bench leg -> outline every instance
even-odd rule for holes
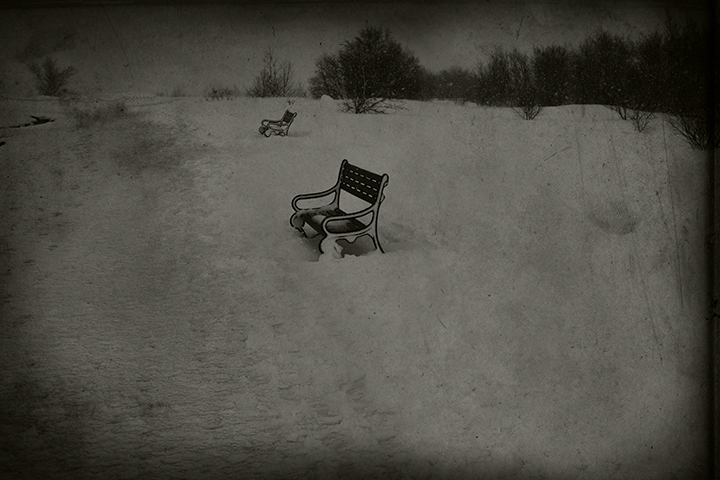
[[[305,223],[303,219],[297,214],[300,212],[295,212],[291,217],[290,222],[291,226],[299,231],[303,236],[307,237],[303,228],[303,227]]]
[[[326,236],[320,243],[318,248],[321,254],[328,254],[337,259],[342,258],[342,248],[336,242],[336,238],[330,236]]]
[[[385,253],[384,250],[381,245],[377,236],[371,236],[371,238],[376,249],[378,249],[382,252],[380,253]]]
[[[381,253],[385,253],[384,249],[383,249],[381,244],[380,243],[379,238],[376,238],[377,247],[378,247],[381,252]]]
[[[380,253],[385,253],[384,250],[381,245],[379,239],[377,227],[377,224],[375,224],[374,229],[374,234],[370,235],[373,241],[375,248],[380,250],[382,252]]]

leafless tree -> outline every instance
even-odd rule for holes
[[[294,71],[291,61],[280,62],[271,46],[266,51],[263,58],[263,67],[257,76],[256,75],[250,88],[246,90],[248,96],[255,97],[274,97],[297,96],[303,96],[302,87],[293,82]]]

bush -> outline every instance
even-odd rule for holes
[[[632,109],[650,112],[660,111],[663,107],[670,83],[670,69],[668,63],[668,56],[664,51],[663,37],[658,31],[651,34],[642,36],[640,40],[632,45],[632,58],[629,68],[629,94],[630,100],[629,105]]]
[[[632,109],[627,116],[627,118],[635,127],[638,132],[642,132],[646,128],[650,121],[654,116],[654,112]]]
[[[123,118],[128,115],[126,104],[122,101],[118,101],[93,109],[83,110],[76,108],[72,111],[77,127],[82,128],[87,128],[96,124],[102,124]]]
[[[343,82],[341,67],[337,56],[333,55],[323,54],[316,62],[316,74],[311,78],[309,87],[310,95],[314,98],[319,98],[323,95],[328,95],[335,99],[341,99],[346,98]]]
[[[234,99],[237,95],[237,88],[219,87],[214,87],[204,96],[208,100],[230,100]]]
[[[422,86],[423,72],[417,58],[392,38],[390,31],[369,27],[362,30],[356,38],[344,43],[337,55],[325,55],[316,62],[316,73],[310,81],[312,95],[316,98],[324,94],[344,99],[343,109],[355,113],[384,113],[387,109],[402,108],[402,99],[416,99],[420,97]]]
[[[538,115],[542,108],[539,99],[536,84],[528,55],[521,53],[515,48],[507,57],[508,61],[508,70],[510,78],[511,100],[511,105],[516,112],[523,118],[529,120],[533,119]]]
[[[630,121],[639,133],[647,127],[655,112],[662,108],[663,98],[666,93],[668,77],[668,72],[665,60],[666,56],[663,51],[663,39],[661,33],[655,32],[648,35],[643,35],[638,42],[629,42],[627,49],[630,53],[624,74],[625,79],[622,83],[625,87],[626,95],[623,99],[619,99],[617,104],[611,107],[619,114],[622,119]]]
[[[533,52],[532,65],[533,74],[536,82],[538,102],[544,106],[556,106],[570,103],[570,81],[572,73],[571,52],[566,46],[551,45],[546,47],[535,47]]]
[[[487,64],[479,63],[474,77],[476,88],[476,102],[481,105],[512,107],[522,118],[531,119],[536,118],[542,107],[532,64],[529,56],[520,52],[516,49],[508,53],[496,48],[491,55]]]
[[[709,98],[710,88],[711,68],[713,64],[711,49],[712,34],[709,28],[701,29],[695,22],[687,22],[682,28],[677,26],[669,16],[665,25],[664,51],[666,58],[665,74],[669,77],[667,81],[667,93],[664,98],[665,110],[674,114],[686,112],[694,112],[704,108]]]
[[[665,27],[665,36],[664,49],[666,57],[668,78],[666,87],[667,93],[664,97],[663,110],[669,114],[669,122],[674,130],[686,140],[693,148],[706,150],[720,148],[720,131],[717,127],[720,117],[717,100],[720,89],[720,73],[717,68],[713,68],[718,62],[718,50],[720,39],[714,36],[708,23],[702,26],[689,21],[682,27],[676,26],[668,16]],[[713,54],[713,45],[715,49],[715,58]]]
[[[711,150],[720,148],[720,129],[716,127],[720,124],[720,113],[716,107],[714,114],[707,112],[707,110],[700,110],[694,113],[687,112],[681,115],[672,115],[668,117],[669,122],[674,131],[684,138],[694,149],[705,150]]]
[[[418,75],[418,80],[419,86],[417,95],[417,99],[425,101],[431,100],[437,98],[438,75],[434,73],[425,67],[421,65]]]
[[[460,67],[453,67],[440,71],[432,80],[434,83],[434,97],[440,99],[452,100],[459,103],[463,103],[474,99],[477,81],[475,74],[471,71]]]
[[[574,56],[575,89],[573,97],[577,103],[588,104],[595,104],[618,107],[619,113],[623,116],[622,109],[628,108],[630,97],[628,78],[631,61],[631,51],[629,42],[619,36],[611,34],[601,29],[583,42]]]
[[[487,65],[479,63],[476,70],[476,103],[491,106],[510,106],[511,102],[511,84],[509,60],[508,55],[499,48],[496,48],[491,55]]]
[[[57,65],[54,59],[47,57],[42,64],[32,63],[28,65],[29,70],[32,72],[36,79],[35,85],[39,94],[50,96],[60,96],[70,91],[66,87],[68,81],[76,72],[75,68],[71,66],[61,70]]]
[[[263,67],[258,75],[254,78],[253,83],[250,88],[246,90],[248,96],[255,97],[275,97],[298,96],[304,96],[304,92],[302,86],[294,83],[293,79],[294,71],[291,62],[288,61],[280,63],[272,48],[268,48],[264,54],[263,63]]]
[[[712,58],[711,54],[712,38],[709,28],[701,28],[691,21],[680,27],[668,15],[663,32],[645,34],[635,41],[616,36],[600,30],[581,44],[574,61],[576,80],[575,98],[578,103],[594,103],[607,105],[618,113],[622,119],[630,121],[638,131],[642,132],[656,112],[669,113],[671,126],[696,148],[710,148],[714,141],[713,128],[715,112],[707,109],[712,87],[711,74]]]
[[[183,97],[187,96],[184,89],[180,86],[176,86],[172,91],[168,93],[167,91],[161,91],[156,94],[159,97]]]

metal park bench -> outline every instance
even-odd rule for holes
[[[365,235],[370,236],[376,249],[384,253],[378,238],[378,215],[380,206],[384,199],[383,191],[390,179],[387,174],[379,175],[351,164],[346,160],[342,160],[336,184],[331,188],[321,192],[296,195],[292,200],[292,207],[295,211],[290,220],[291,225],[305,235],[303,227],[306,223],[324,237],[319,246],[320,253],[328,252],[338,257],[341,250],[335,241],[342,239],[353,242],[358,238]],[[341,209],[339,203],[341,190],[370,204],[365,208],[355,212],[347,213]],[[334,194],[333,200],[327,205],[309,208],[301,208],[297,205],[300,200],[306,200],[322,198]]]
[[[261,121],[261,125],[259,129],[260,133],[267,137],[274,135],[286,136],[290,126],[293,122],[297,114],[286,110],[286,111],[281,120],[271,120],[265,119]]]

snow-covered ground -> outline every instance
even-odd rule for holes
[[[622,479],[699,478],[706,472],[707,380],[705,321],[706,279],[704,157],[685,145],[659,117],[641,134],[601,105],[547,108],[533,121],[522,120],[511,110],[418,101],[390,115],[355,115],[338,112],[337,103],[299,99],[289,137],[264,138],[256,131],[261,119],[282,116],[286,99],[242,99],[213,102],[198,98],[128,99],[126,110],[80,127],[68,107],[49,99],[1,100],[1,126],[30,122],[30,114],[55,117],[55,123],[1,131],[2,198],[0,359],[2,363],[0,461],[3,478],[357,478],[511,478]],[[289,224],[292,196],[333,186],[341,159],[391,177],[379,218],[380,240],[387,254],[375,253],[368,238],[346,245],[342,260],[318,261],[318,238],[304,239]],[[82,103],[81,108],[108,109],[109,101]]]

